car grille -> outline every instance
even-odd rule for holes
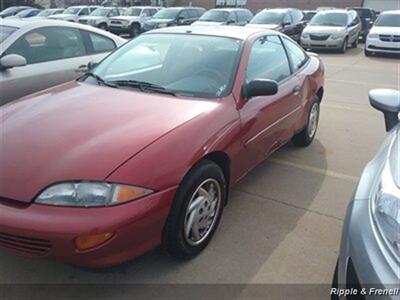
[[[396,51],[400,52],[400,48],[384,47],[372,45],[369,45],[368,48],[371,49],[381,50],[390,51]]]
[[[386,42],[400,42],[400,35],[379,35],[380,40]]]
[[[118,26],[122,26],[123,24],[123,22],[121,21],[115,20],[111,20],[111,23],[110,21],[111,26],[114,25]]]
[[[330,35],[316,35],[310,34],[310,38],[311,40],[324,41],[328,39]]]
[[[0,247],[9,249],[34,256],[42,256],[49,252],[52,246],[50,241],[46,240],[26,237],[13,235],[0,232]]]

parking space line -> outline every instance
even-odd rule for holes
[[[356,84],[361,85],[365,85],[363,86],[370,85],[374,85],[375,87],[390,88],[399,88],[399,85],[384,84],[378,83],[372,83],[357,81],[342,80],[329,78],[326,78],[326,81],[330,81],[338,83]]]
[[[320,106],[328,108],[339,109],[351,111],[355,111],[369,114],[373,114],[376,115],[375,111],[365,109],[353,108],[348,106],[338,105],[326,104],[324,103]]]
[[[351,182],[358,182],[359,178],[355,176],[348,175],[346,174],[333,171],[314,167],[308,165],[291,162],[290,161],[273,158],[269,158],[268,161],[270,161],[274,163],[291,167],[305,171],[311,172],[313,173],[331,177]]]

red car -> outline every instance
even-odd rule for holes
[[[228,189],[266,157],[290,140],[299,147],[311,144],[317,130],[320,102],[323,95],[324,67],[317,55],[305,52],[292,40],[279,32],[262,29],[225,27],[190,27],[161,28],[142,35],[115,51],[98,65],[90,65],[90,71],[78,80],[12,102],[0,108],[1,145],[0,150],[0,247],[18,254],[35,257],[49,257],[74,264],[96,267],[110,266],[131,259],[161,244],[174,258],[192,258],[205,248],[215,232],[228,199]]]

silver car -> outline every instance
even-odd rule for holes
[[[72,22],[78,22],[79,18],[83,16],[87,16],[88,15],[98,8],[100,6],[71,6],[64,10],[63,13],[59,14],[55,14],[48,17],[49,19],[62,20]]]
[[[99,61],[111,51],[123,44],[126,40],[107,32],[84,25],[62,21],[54,21],[43,19],[31,21],[2,19],[0,23],[0,105],[26,95],[76,78],[87,71],[87,66],[90,61]]]
[[[334,9],[330,10],[323,10],[318,12],[310,21],[302,33],[300,41],[304,49],[336,49],[343,53],[345,53],[349,45],[356,49],[358,43],[359,37],[362,27],[361,21],[356,11],[352,10],[345,10]]]
[[[400,299],[400,150],[400,125],[399,121],[400,103],[400,91],[379,89],[370,91],[370,102],[372,106],[384,113],[386,126],[388,134],[379,151],[373,160],[367,164],[360,179],[352,200],[349,205],[343,227],[343,232],[338,263],[333,284],[333,295],[338,296],[340,292],[343,297],[344,292],[353,293],[345,299],[353,299],[354,293],[364,296],[356,299]],[[380,291],[385,292],[381,296]]]

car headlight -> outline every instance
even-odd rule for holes
[[[310,38],[310,34],[306,33],[303,33],[302,36],[303,39],[309,39]]]
[[[35,203],[59,206],[86,207],[112,206],[137,199],[152,193],[152,190],[134,186],[107,183],[105,182],[79,181],[81,182],[69,182],[56,184],[48,187],[35,199]]]
[[[378,38],[378,34],[370,34],[369,33],[368,38],[373,39],[377,39]]]
[[[331,37],[332,40],[337,40],[343,37],[341,36],[336,34],[332,34]]]
[[[377,186],[371,202],[372,214],[375,220],[376,225],[385,241],[386,241],[392,251],[400,258],[400,189],[396,184],[390,166],[390,162],[387,162],[383,169],[379,183]],[[398,167],[399,161],[393,163]],[[398,160],[398,155],[393,156]]]

